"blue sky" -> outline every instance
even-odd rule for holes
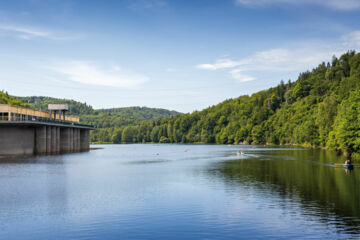
[[[350,49],[360,50],[360,0],[193,0],[189,1],[171,0],[118,0],[114,1],[36,0],[0,1],[0,88],[14,95],[24,96],[39,95],[73,99],[90,104],[96,108],[139,106],[158,107],[187,112],[199,110],[218,103],[226,99],[248,94],[277,85],[282,80],[296,80],[299,73],[313,68],[323,61],[330,61],[333,55],[338,56]]]

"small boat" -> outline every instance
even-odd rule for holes
[[[349,163],[351,164],[343,164],[343,167],[348,170],[353,170],[354,167],[353,164]]]
[[[244,155],[244,152],[242,151],[237,151],[237,155]]]

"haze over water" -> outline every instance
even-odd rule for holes
[[[104,145],[102,149],[82,153],[45,157],[1,159],[0,168],[0,239],[230,239],[239,238],[272,239],[306,238],[355,239],[360,238],[360,168],[346,174],[342,167],[336,167],[331,163],[340,163],[345,160],[332,152],[310,149],[249,146],[139,144],[137,145]],[[237,155],[238,150],[243,151],[245,155]]]

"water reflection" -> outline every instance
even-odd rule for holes
[[[232,239],[237,238],[254,239],[325,238],[338,239],[359,238],[360,213],[358,184],[360,180],[359,172],[357,168],[345,175],[345,168],[335,163],[343,163],[344,159],[331,152],[296,148],[288,148],[241,146],[193,145],[107,145],[101,150],[69,155],[16,159],[0,159],[0,239],[205,239]]]
[[[344,169],[342,165],[338,166],[333,164],[337,162],[343,162],[344,159],[338,156],[333,152],[318,150],[295,151],[285,150],[281,151],[276,149],[268,150],[259,149],[255,155],[245,159],[226,161],[215,164],[209,171],[210,174],[221,178],[229,184],[234,184],[249,187],[255,190],[255,191],[278,196],[280,204],[283,208],[289,208],[288,204],[280,201],[290,198],[290,200],[301,206],[302,215],[312,216],[317,217],[319,221],[334,227],[339,231],[343,231],[347,233],[355,234],[360,234],[360,192],[358,186],[360,180],[360,176],[356,170],[352,172],[351,169]]]
[[[57,218],[62,217],[67,211],[67,176],[66,167],[62,157],[56,156],[48,156],[44,157],[36,157],[14,158],[4,157],[0,159],[0,184],[1,188],[0,195],[0,214],[1,230],[0,239],[16,239],[16,234],[20,234],[15,229],[20,228],[24,237],[30,237],[33,232],[34,228],[33,224],[40,221],[45,216],[53,216]],[[8,233],[14,234],[14,236],[10,235]]]

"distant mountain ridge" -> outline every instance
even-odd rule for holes
[[[102,109],[97,109],[97,111],[105,113],[108,113],[116,115],[122,115],[131,116],[137,119],[150,120],[156,120],[177,115],[182,114],[176,111],[159,108],[154,108],[144,107],[135,106],[131,107],[114,108]]]
[[[126,126],[130,124],[134,124],[144,120],[158,120],[178,115],[182,113],[159,108],[137,107],[112,108],[106,109],[95,109],[86,103],[82,103],[74,100],[66,99],[61,99],[43,96],[34,96],[24,97],[14,96],[13,99],[17,102],[36,110],[47,111],[48,104],[56,103],[57,104],[64,103],[69,104],[69,115],[75,115],[80,116],[81,122],[97,126],[99,128],[106,128]]]

